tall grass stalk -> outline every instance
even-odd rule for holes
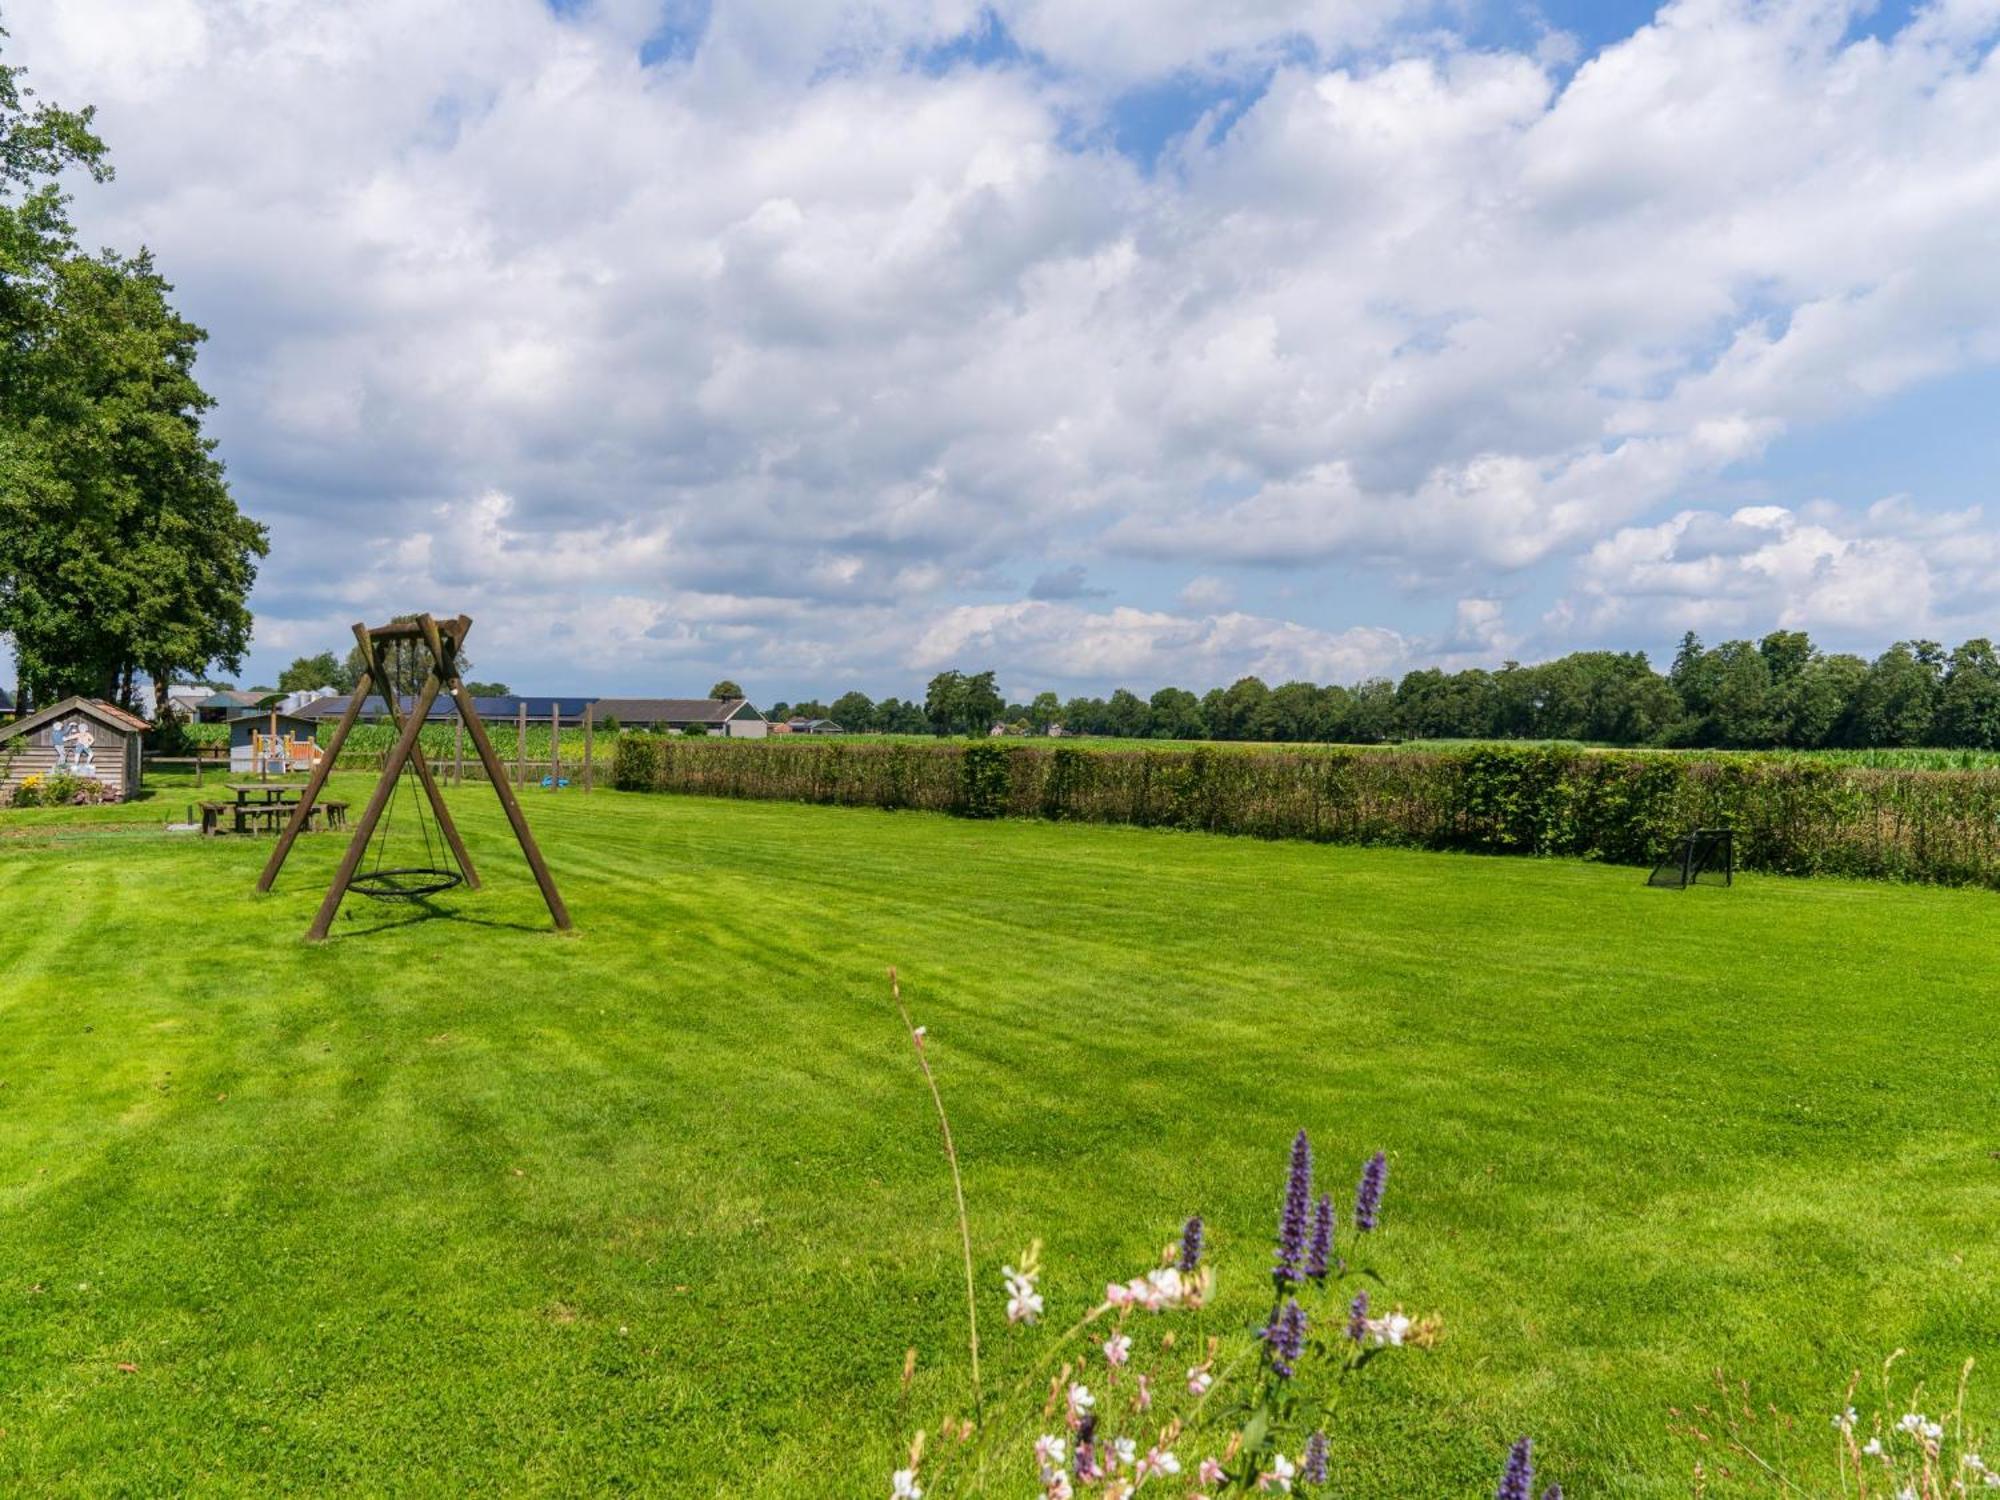
[[[979,1344],[974,1262],[960,1166],[946,1110],[927,1057],[924,1032],[914,1024],[901,996],[898,972],[892,965],[887,971],[894,1002],[911,1041],[937,1113],[946,1157],[951,1171],[962,1250],[966,1293],[971,1384],[976,1420],[984,1426],[983,1397],[979,1367]]]

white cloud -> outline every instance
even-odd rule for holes
[[[1095,611],[1072,605],[1022,601],[1002,604],[956,606],[932,620],[915,641],[911,659],[918,668],[931,671],[969,660],[1007,661],[1009,683],[1112,681],[1143,688],[1194,683],[1205,686],[1252,674],[1273,683],[1296,678],[1344,682],[1395,670],[1409,662],[1412,643],[1394,631],[1359,627],[1333,633],[1239,612],[1191,616],[1121,607]]]
[[[1592,548],[1579,567],[1580,593],[1570,604],[1575,629],[1586,635],[1641,621],[1656,624],[1656,635],[1695,629],[1711,635],[1762,631],[1771,627],[1809,628],[1838,640],[1884,644],[1889,638],[1991,633],[1978,611],[2000,585],[2000,549],[1978,510],[1919,518],[1900,500],[1889,500],[1856,515],[1822,504],[1800,513],[1776,504],[1742,507],[1729,514],[1689,509],[1657,525],[1621,529]]]
[[[1886,522],[1785,521],[1730,520],[1721,550],[1700,551],[1678,515],[1780,436],[2000,356],[1995,8],[1969,0],[1934,5],[1886,40],[1853,37],[1841,0],[1682,0],[1566,77],[1564,41],[1514,53],[1395,33],[1402,0],[1008,1],[997,12],[1036,63],[924,70],[906,60],[982,25],[974,0],[718,0],[667,65],[639,65],[663,11],[649,0],[607,0],[563,18],[537,0],[160,0],[14,0],[9,54],[48,98],[97,102],[121,177],[78,198],[87,240],[154,245],[186,308],[215,332],[202,364],[239,494],[278,537],[259,600],[262,641],[282,648],[425,588],[508,615],[550,611],[547,638],[589,640],[608,673],[673,650],[690,664],[763,662],[792,685],[824,670],[885,685],[954,649],[1056,674],[1359,673],[1418,650],[1501,653],[1523,644],[1486,606],[1525,568],[1574,569],[1570,619],[1659,631],[1637,605],[1893,631],[1915,609],[1951,618],[1992,581]],[[1125,554],[1184,566],[1379,571],[1419,593],[1404,630],[1287,623],[1277,592],[1244,604],[1196,579],[1179,608],[1082,607]],[[1096,142],[1119,89],[1276,67],[1265,92],[1226,129],[1191,132],[1149,173]],[[1975,523],[1951,544],[1964,556],[1991,545]]]

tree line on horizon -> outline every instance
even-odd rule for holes
[[[1066,733],[1139,739],[1362,743],[1417,739],[1564,740],[1668,748],[1801,749],[1934,747],[2000,749],[2000,653],[1983,637],[1949,650],[1929,639],[1897,642],[1875,658],[1818,650],[1804,631],[1779,630],[1756,641],[1730,640],[1707,648],[1693,631],[1685,634],[1666,673],[1655,670],[1645,652],[1581,651],[1539,664],[1505,663],[1499,670],[1426,668],[1346,686],[1290,681],[1273,687],[1253,675],[1201,694],[1171,685],[1144,697],[1121,687],[1107,698],[1040,694],[1027,703],[1004,702],[992,672],[942,672],[932,679],[922,702],[849,691],[830,702],[774,703],[769,716],[828,717],[850,732],[985,734],[997,723],[1019,733],[1044,734],[1054,725]]]

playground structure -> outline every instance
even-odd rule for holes
[[[363,667],[331,742],[313,764],[311,776],[256,885],[260,892],[270,891],[299,833],[307,826],[328,777],[371,692],[378,689],[398,735],[307,936],[310,941],[324,941],[349,891],[377,899],[417,900],[460,884],[479,890],[481,881],[448,810],[426,756],[419,749],[419,736],[439,695],[452,699],[463,734],[470,738],[559,932],[571,930],[571,919],[476,708],[460,680],[458,656],[472,623],[464,614],[442,622],[425,613],[381,627],[353,626]],[[424,845],[423,863],[383,868],[381,845],[369,870],[362,867],[401,786],[412,775],[422,791],[415,810]],[[429,661],[420,690],[407,713],[399,706],[395,685],[381,664],[377,646],[389,641],[414,641]],[[442,847],[434,847],[430,835],[434,825]]]

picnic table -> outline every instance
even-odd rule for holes
[[[303,786],[266,782],[224,784],[234,796],[234,803],[214,802],[202,804],[202,832],[207,836],[220,835],[224,818],[230,818],[234,833],[243,834],[254,831],[277,834],[288,821],[304,790]],[[345,826],[346,802],[322,801],[309,815],[308,828],[341,828]]]

